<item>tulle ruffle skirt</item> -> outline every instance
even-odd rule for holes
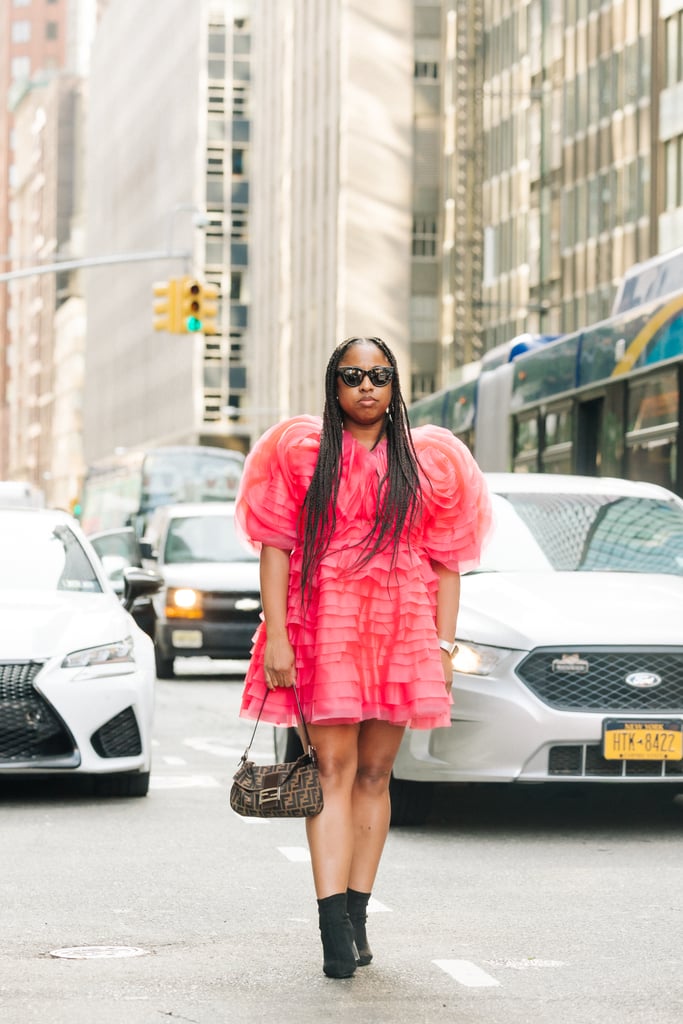
[[[358,555],[348,548],[344,552],[328,553],[317,574],[316,584],[306,605],[302,602],[300,560],[295,551],[290,562],[288,633],[295,652],[297,687],[306,721],[316,724],[350,724],[375,719],[420,730],[450,726],[450,697],[445,690],[442,663],[435,623],[437,578],[428,560],[410,551],[401,551],[397,564],[392,567],[390,552],[379,553],[361,569],[353,565]],[[256,631],[242,702],[242,717],[256,718],[266,690],[263,668],[265,624]],[[297,715],[293,693],[287,688],[277,688],[268,696],[261,719],[279,725],[296,725]]]

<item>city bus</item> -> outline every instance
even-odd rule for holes
[[[634,308],[683,290],[683,246],[664,254],[660,254],[631,267],[624,276],[615,296],[612,311],[613,316],[626,312]]]
[[[509,468],[508,422],[512,383],[512,365],[518,356],[556,340],[557,335],[548,335],[524,333],[486,353],[479,361],[465,365],[462,369],[460,382],[416,401],[409,408],[409,418],[412,427],[430,423],[447,427],[471,449],[481,466],[489,470],[503,471]]]
[[[244,455],[239,451],[207,446],[170,446],[145,449],[126,450],[94,463],[87,470],[81,495],[79,518],[87,534],[133,525],[139,538],[151,513],[158,506],[180,502],[226,501],[235,499],[243,468]]]
[[[471,421],[467,431],[454,431],[469,444],[482,469],[565,473],[622,477],[660,484],[683,496],[683,446],[680,427],[683,422],[683,290],[634,307],[598,323],[520,353],[488,373],[482,371],[474,381]],[[454,429],[444,417],[431,420]],[[441,410],[448,407],[442,398]]]

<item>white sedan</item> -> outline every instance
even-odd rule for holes
[[[521,474],[487,474],[494,510],[494,527],[478,569],[463,576],[457,631],[450,728],[406,732],[394,765],[391,788],[393,824],[419,823],[427,815],[434,783],[555,783],[628,785],[643,783],[683,790],[683,500],[658,486],[621,480]],[[275,729],[276,752],[284,761],[297,752],[295,732]]]
[[[153,642],[139,629],[109,583],[97,555],[73,518],[64,512],[32,509],[0,509],[0,775],[66,775],[86,773],[94,778],[96,791],[110,795],[145,796],[149,785],[155,676]],[[130,568],[125,574],[126,608],[138,597],[157,591],[161,581],[156,574]]]
[[[429,804],[429,786],[436,782],[651,784],[683,788],[683,501],[656,485],[619,480],[543,474],[486,474],[494,505],[494,529],[478,570],[463,576],[450,727],[429,732],[407,731],[395,763],[392,787],[393,822],[419,821]]]

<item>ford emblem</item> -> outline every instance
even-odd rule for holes
[[[658,686],[662,681],[661,677],[657,674],[653,672],[645,672],[641,671],[628,674],[625,678],[626,684],[633,687],[644,689]]]

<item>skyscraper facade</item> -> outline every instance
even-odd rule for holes
[[[13,111],[17,100],[30,81],[49,77],[65,65],[67,35],[66,30],[69,0],[52,0],[39,4],[24,0],[0,0],[0,139],[0,196],[6,197],[0,205],[0,272],[27,265],[40,257],[33,244],[28,252],[21,252],[13,235],[10,193],[16,179],[15,161],[16,137],[13,133],[14,120]],[[8,389],[10,385],[9,352],[10,340],[8,320],[10,313],[9,286],[0,282],[0,479],[9,472],[9,437],[11,429],[8,404]]]

